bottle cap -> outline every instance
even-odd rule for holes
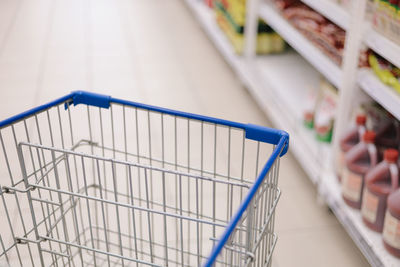
[[[399,155],[398,151],[395,149],[386,149],[384,152],[384,159],[389,162],[392,163],[396,163]]]
[[[375,132],[371,131],[366,131],[363,136],[363,141],[367,143],[374,143],[376,135]]]
[[[366,123],[366,119],[367,119],[365,115],[363,114],[359,114],[358,116],[357,114],[356,121],[357,125],[365,125]]]

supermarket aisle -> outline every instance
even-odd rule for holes
[[[182,1],[142,0],[124,0],[116,1],[46,0],[30,1],[0,0],[0,118],[5,118],[76,89],[90,90],[110,94],[114,96],[232,120],[268,125],[266,118],[209,41]],[[367,266],[366,261],[334,217],[327,210],[316,203],[316,191],[291,155],[281,162],[281,177],[280,184],[283,192],[276,219],[276,227],[279,237],[274,259],[275,266]]]

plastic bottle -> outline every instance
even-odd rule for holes
[[[387,149],[384,153],[384,160],[377,165],[368,172],[365,177],[365,181],[366,187],[364,191],[362,202],[362,207],[361,211],[363,220],[366,225],[373,230],[378,232],[382,232],[387,203],[387,197],[399,187],[399,169],[397,165],[398,155],[398,151],[394,149]]]
[[[364,184],[364,177],[367,172],[373,167],[377,164],[377,150],[374,144],[375,139],[376,135],[373,131],[366,131],[363,136],[362,141],[360,142],[346,153],[345,159],[346,165],[343,172],[342,191],[342,196],[345,202],[350,206],[359,210],[361,207],[362,196]]]
[[[400,257],[400,189],[397,189],[396,191],[389,195],[387,202],[387,209],[384,222],[383,235],[383,242],[386,249],[392,254],[397,257]]]
[[[378,147],[387,148],[397,148],[399,144],[400,140],[400,124],[395,118],[391,117],[391,118],[381,125],[379,129],[377,129],[376,134],[376,144]]]
[[[344,166],[345,168],[345,154],[353,147],[360,142],[366,130],[366,116],[364,115],[358,115],[356,118],[356,124],[352,127],[344,134],[340,140],[340,148],[338,153],[337,164],[337,176],[339,180],[340,182],[341,180],[342,173]]]

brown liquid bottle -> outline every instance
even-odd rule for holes
[[[384,222],[383,235],[383,242],[386,249],[393,255],[400,258],[400,189],[397,189],[396,191],[389,195],[387,203],[387,209]]]
[[[337,171],[336,171],[339,181],[341,181],[341,178],[343,170],[345,166],[345,154],[362,140],[362,137],[366,130],[366,116],[364,115],[358,115],[356,118],[356,125],[355,125],[346,132],[345,133],[340,140],[340,148],[337,157]]]
[[[387,148],[397,148],[399,144],[400,140],[400,123],[394,118],[392,118],[392,119],[388,121],[378,129],[376,131],[376,144],[378,147]]]
[[[346,204],[356,209],[360,209],[361,207],[362,196],[364,185],[364,177],[367,172],[377,164],[377,152],[376,147],[374,144],[376,134],[372,131],[366,131],[363,136],[362,141],[360,142],[346,153],[345,158],[346,165],[343,172],[342,180],[342,196]]]
[[[363,222],[371,229],[380,233],[383,229],[384,220],[387,204],[387,197],[399,187],[399,170],[397,165],[398,151],[394,149],[387,149],[384,153],[384,160],[377,165],[368,172],[365,177],[365,181],[366,187],[364,191],[362,202],[362,208],[361,210]]]

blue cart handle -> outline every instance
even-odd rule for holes
[[[83,91],[75,91],[70,94],[48,103],[37,107],[22,113],[0,122],[0,129],[10,124],[30,116],[36,113],[47,109],[62,103],[65,103],[66,110],[71,105],[84,104],[108,109],[111,103],[115,103],[145,109],[170,115],[184,117],[201,121],[229,126],[242,129],[245,131],[245,138],[253,140],[277,145],[283,138],[285,141],[285,146],[280,155],[281,156],[286,155],[289,145],[289,135],[284,131],[256,125],[252,124],[246,124],[220,119],[184,112],[153,106],[135,102],[119,99],[106,95]]]

